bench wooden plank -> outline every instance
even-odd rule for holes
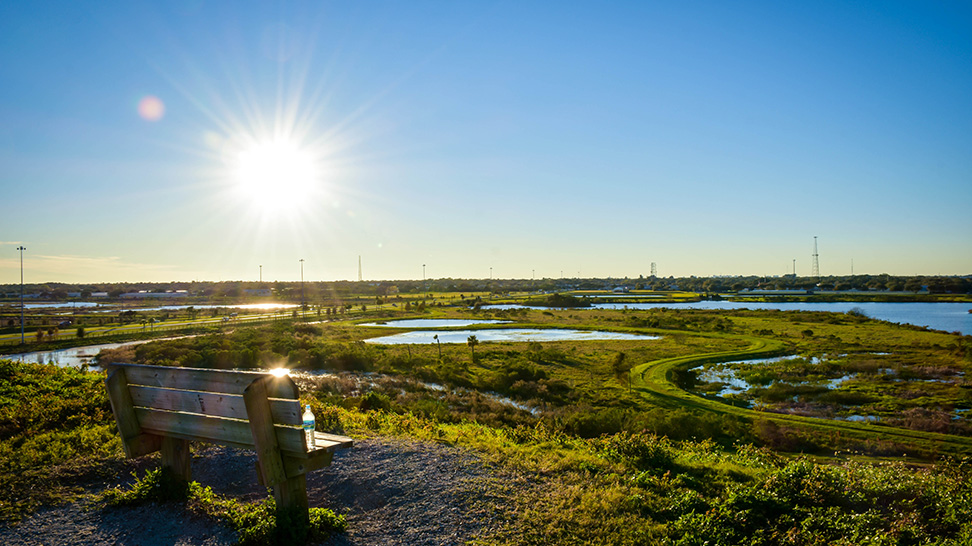
[[[317,448],[332,452],[337,449],[342,448],[349,448],[353,447],[353,439],[348,437],[319,432],[315,432],[315,443]]]
[[[295,477],[301,474],[305,474],[311,471],[328,466],[331,462],[333,457],[333,452],[322,450],[313,451],[311,456],[306,458],[299,458],[285,455],[283,458],[285,468],[288,477]]]
[[[309,458],[300,458],[287,455],[283,456],[284,465],[288,478],[292,478],[330,465],[333,458],[333,452],[318,450],[313,453]],[[259,462],[255,462],[255,468],[258,478],[259,485],[266,486],[264,482]]]
[[[163,436],[161,443],[161,460],[163,468],[168,468],[176,479],[186,482],[191,481],[191,456],[190,452],[189,441],[169,436]]]
[[[125,371],[121,369],[115,369],[106,378],[105,382],[112,410],[115,417],[126,456],[131,457],[136,457],[157,451],[161,446],[161,437],[143,433],[134,410],[133,402],[129,392]]]
[[[243,396],[199,391],[177,390],[165,388],[131,385],[129,389],[134,406],[154,408],[172,411],[195,413],[227,418],[248,419]],[[297,426],[302,424],[302,414],[299,402],[295,400],[270,399],[270,408],[274,423]]]
[[[130,385],[140,385],[181,390],[187,390],[242,395],[246,388],[255,380],[270,375],[266,372],[258,372],[185,368],[126,364],[122,366],[115,365],[108,368],[123,367],[126,371],[126,377]],[[268,393],[270,398],[297,399],[298,395],[295,384],[288,376],[278,377],[268,384]]]
[[[282,484],[288,479],[270,410],[270,406],[267,394],[267,384],[270,378],[262,378],[253,382],[245,391],[243,396],[249,420],[249,424],[258,458],[264,483],[275,486]]]
[[[161,435],[171,434],[181,438],[238,446],[253,450],[255,446],[248,421],[233,419],[213,417],[198,414],[167,411],[141,407],[135,407],[135,413],[142,429],[146,432]],[[303,432],[300,428],[281,425],[274,425],[280,449],[294,455],[306,457],[310,454],[305,451]],[[325,451],[331,451],[345,446],[341,443],[324,441],[317,449]]]

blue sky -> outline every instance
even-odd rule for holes
[[[301,257],[307,280],[355,279],[360,254],[365,279],[396,279],[434,277],[546,277],[647,275],[654,261],[660,275],[769,275],[810,273],[813,236],[818,236],[821,274],[861,273],[972,274],[972,5],[960,2],[204,2],[168,2],[5,2],[0,9],[0,283],[19,282],[18,244],[25,245],[25,277],[35,281],[86,282],[137,280],[256,280],[261,264],[265,281],[299,279]],[[275,174],[260,178],[239,159],[269,141],[283,142],[309,161],[308,184],[295,186]],[[140,116],[138,104],[151,96],[165,109]],[[251,194],[241,191],[241,175],[263,189]]]

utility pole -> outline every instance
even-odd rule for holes
[[[812,259],[812,272],[811,274],[815,281],[819,279],[819,264],[818,257],[817,236],[814,236],[814,243]]]
[[[259,265],[259,281],[262,285],[262,265],[263,264]]]
[[[21,345],[25,345],[24,326],[24,289],[23,266],[23,252],[27,249],[23,246],[19,246],[17,249],[20,253],[20,262],[21,284],[21,292],[20,296],[21,310]]]
[[[304,259],[301,258],[299,261],[300,263],[301,285],[301,309],[302,317],[304,317],[304,288],[303,269],[303,265]]]

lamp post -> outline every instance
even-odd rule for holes
[[[301,314],[304,318],[304,288],[303,269],[303,265],[304,259],[299,259],[300,264],[301,284]]]
[[[23,246],[19,246],[17,249],[20,253],[20,263],[21,285],[20,304],[21,302],[21,319],[20,323],[21,329],[21,345],[25,344],[24,327],[24,291],[23,268],[23,252],[27,249]]]

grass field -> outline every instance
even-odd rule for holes
[[[351,321],[306,324],[287,320],[255,327],[241,326],[191,338],[151,343],[104,353],[100,359],[202,367],[290,367],[318,418],[319,429],[356,435],[393,435],[472,448],[510,476],[510,490],[490,500],[505,524],[480,540],[482,544],[964,544],[972,537],[972,485],[968,476],[971,437],[921,429],[928,423],[858,423],[783,413],[700,390],[690,369],[715,363],[782,355],[799,355],[806,375],[814,358],[862,370],[859,389],[879,390],[879,375],[840,355],[879,353],[885,364],[896,365],[902,380],[921,380],[933,369],[951,369],[949,387],[935,390],[931,400],[909,397],[907,388],[886,389],[878,403],[969,405],[964,375],[972,365],[969,338],[845,315],[767,311],[626,311],[514,309],[477,311],[429,307],[406,318],[491,318],[512,322],[468,329],[522,327],[595,329],[656,335],[654,340],[533,342],[390,346],[362,342],[395,329],[358,326]],[[0,374],[0,490],[0,514],[11,521],[41,505],[59,502],[76,494],[69,481],[50,478],[119,464],[121,456],[97,373],[5,362]],[[405,319],[400,309],[368,309],[361,320]],[[795,371],[782,366],[767,368],[773,382]]]

